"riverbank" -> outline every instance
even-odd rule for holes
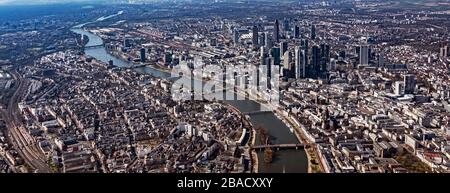
[[[258,156],[255,150],[251,150],[250,153],[251,151],[252,170],[252,173],[259,173],[259,163]],[[255,131],[254,127],[252,131],[251,144],[254,145],[256,141],[256,130]]]
[[[279,120],[281,120],[291,131],[296,137],[300,143],[308,144],[312,144],[312,142],[308,141],[305,136],[305,131],[303,126],[297,127],[293,122],[292,118],[283,114],[287,114],[287,112],[279,110],[279,106],[274,106],[269,103],[264,103],[260,101],[260,96],[255,96],[247,92],[238,89],[234,92],[246,96],[250,99],[258,103],[268,109],[273,109],[273,112]],[[323,173],[324,170],[322,166],[318,156],[318,151],[317,153],[316,148],[314,145],[305,149],[305,153],[307,157],[308,163],[308,173]]]
[[[142,68],[151,68],[155,70],[169,74],[171,74],[172,71],[173,70],[165,66],[162,66],[158,64],[141,63],[137,63],[132,61],[129,61],[127,57],[129,57],[130,56],[126,56],[122,53],[121,55],[121,53],[110,51],[112,50],[105,49],[107,53],[123,61],[127,61],[131,63],[133,65],[129,67],[132,67],[138,65],[142,65]],[[140,66],[139,68],[141,68]]]
[[[274,106],[270,104],[260,102],[260,96],[255,96],[247,92],[238,89],[237,92],[241,92],[239,93],[245,95],[250,99],[269,109],[273,109],[274,114],[287,126],[296,137],[300,143],[309,144],[314,144],[308,140],[305,136],[306,131],[303,125],[297,126],[293,122],[292,118],[287,115],[287,112],[279,110],[279,106]],[[324,170],[319,159],[317,151],[315,145],[310,146],[312,147],[305,148],[305,153],[307,157],[308,163],[308,173],[323,173]]]
[[[244,147],[245,154],[250,158],[250,172],[253,173],[258,173],[258,166],[259,168],[257,156],[255,151],[250,148],[255,145],[255,141],[256,135],[256,131],[253,125],[247,116],[243,114],[240,110],[231,105],[220,102],[224,105],[231,110],[243,117],[244,122],[243,125],[249,127],[250,131],[249,138],[246,143]]]
[[[304,126],[296,126],[293,121],[291,117],[289,117],[285,111],[275,110],[274,112],[276,116],[286,124],[293,132],[298,139],[300,143],[309,144],[313,144],[313,143],[306,139],[305,134]],[[323,166],[319,163],[321,163],[319,159],[317,150],[316,149],[315,145],[310,146],[312,147],[305,147],[305,152],[307,157],[308,163],[308,173],[323,173],[324,171]]]

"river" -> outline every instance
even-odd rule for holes
[[[258,152],[259,167],[258,169],[260,173],[280,173],[284,172],[289,173],[306,173],[308,166],[307,156],[304,150],[282,150],[276,152],[272,163],[266,165],[263,160],[263,153]],[[271,112],[264,113],[261,113],[250,115],[251,121],[254,126],[261,126],[268,129],[269,133],[275,139],[271,142],[275,144],[280,144],[299,143],[299,142],[295,135],[290,131],[288,127]],[[115,66],[122,67],[132,66],[132,63],[125,61],[108,54],[104,46],[88,48],[84,51],[88,55],[106,63],[112,60]],[[247,99],[245,100],[226,100],[225,102],[235,107],[244,113],[248,112],[261,111],[261,105],[258,103]],[[87,36],[89,40],[87,46],[103,45],[103,40],[98,36],[82,29],[83,24],[81,24],[72,29],[72,31],[78,34]],[[170,74],[151,67],[143,67],[139,68],[135,68],[135,70],[141,73],[147,73],[157,77],[165,78],[169,78]],[[259,140],[256,140],[256,144],[259,144]]]

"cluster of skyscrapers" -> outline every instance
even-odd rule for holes
[[[272,34],[268,33],[259,33],[259,28],[255,25],[252,29],[252,44],[255,49],[260,48],[260,65],[267,65],[267,69],[279,69],[284,78],[326,78],[327,74],[327,70],[330,66],[330,46],[326,44],[315,45],[311,47],[309,42],[314,42],[316,35],[315,25],[311,25],[310,34],[308,37],[301,34],[301,30],[299,25],[295,25],[291,30],[288,18],[284,20],[282,26],[283,32],[291,32],[293,29],[293,34],[287,38],[287,35],[283,36],[280,31],[280,22],[277,20],[274,21],[273,30]],[[296,48],[289,50],[289,44],[291,39],[297,40],[291,42],[300,42],[300,45],[294,47]],[[238,43],[239,39],[239,35],[238,30],[235,30],[233,35],[235,38],[235,43]]]

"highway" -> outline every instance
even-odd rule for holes
[[[51,171],[48,164],[46,162],[46,158],[40,150],[34,138],[29,134],[24,126],[21,113],[19,110],[18,104],[25,98],[28,91],[29,81],[21,78],[16,71],[11,73],[16,80],[18,84],[15,91],[13,95],[10,99],[6,110],[1,113],[3,113],[7,128],[7,134],[8,140],[13,146],[29,167],[33,172],[46,173],[50,173]]]

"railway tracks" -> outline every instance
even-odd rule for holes
[[[47,164],[46,157],[39,148],[34,138],[28,133],[23,125],[22,116],[19,110],[18,104],[20,103],[27,94],[29,85],[29,81],[25,79],[20,79],[18,74],[16,72],[13,76],[17,78],[18,86],[12,97],[10,99],[6,110],[2,112],[7,126],[7,134],[9,142],[10,142],[25,162],[34,172],[47,173],[51,172],[49,165]]]

